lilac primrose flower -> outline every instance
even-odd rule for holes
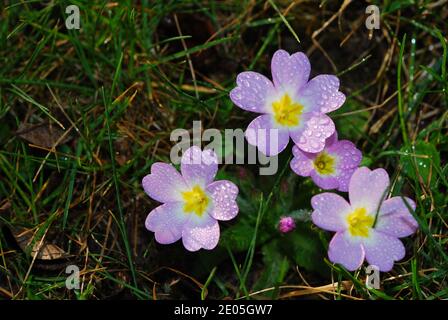
[[[322,189],[337,189],[340,191],[347,192],[350,179],[353,173],[357,168],[362,159],[362,155],[361,151],[357,149],[353,143],[347,140],[338,140],[336,131],[331,137],[326,140],[325,148],[321,152],[313,154],[301,151],[297,146],[292,147],[294,157],[290,164],[293,171],[300,176],[311,176],[312,180]]]
[[[146,220],[145,225],[148,230],[155,232],[155,239],[162,244],[170,244],[182,238],[184,247],[190,251],[196,251],[202,248],[211,250],[217,245],[220,235],[218,220],[226,221],[235,217],[239,210],[236,201],[238,190],[237,186],[231,182],[226,180],[213,181],[218,169],[218,162],[216,154],[211,150],[201,151],[200,147],[193,146],[184,153],[181,160],[181,175],[171,164],[159,163],[154,163],[151,168],[151,174],[144,177],[142,183],[145,191],[151,198],[164,203],[150,212]]]
[[[286,217],[282,217],[279,222],[278,228],[281,233],[288,233],[294,230],[296,226],[294,219],[295,218],[293,218],[289,216],[284,216]]]
[[[405,255],[405,249],[402,243],[398,238],[409,236],[417,230],[418,225],[410,212],[406,204],[414,211],[416,207],[415,202],[406,197],[392,197],[382,202],[389,187],[389,177],[385,169],[377,169],[372,171],[365,167],[361,167],[354,172],[349,184],[349,194],[350,204],[342,197],[333,193],[323,193],[315,196],[310,200],[313,208],[312,219],[315,224],[323,229],[336,232],[329,245],[329,257],[332,262],[341,264],[351,271],[358,269],[362,264],[365,257],[368,263],[378,267],[380,271],[386,272],[391,270],[395,261],[401,260]]]
[[[257,147],[260,151],[269,156],[276,155],[285,149],[291,137],[297,146],[305,152],[316,153],[323,150],[325,143],[325,139],[332,135],[336,129],[333,121],[325,114],[339,108],[345,102],[345,95],[339,91],[339,81],[337,77],[332,75],[319,75],[308,81],[311,67],[308,59],[304,53],[298,52],[291,55],[283,50],[277,50],[274,55],[271,62],[272,82],[266,77],[256,72],[248,71],[240,73],[237,77],[237,87],[230,92],[230,98],[237,106],[245,110],[262,114],[250,123],[246,132],[246,137],[249,143]]]

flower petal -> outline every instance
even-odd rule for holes
[[[323,113],[328,113],[337,109],[345,102],[345,96],[342,92],[338,91],[339,87],[339,80],[336,76],[330,75],[318,75],[307,83],[298,93],[299,101],[305,106],[308,111],[313,111]]]
[[[339,183],[338,191],[339,190],[347,193],[350,179],[352,175],[356,169],[359,165],[362,159],[362,154],[351,141],[346,140],[343,140],[335,142],[330,146],[329,146],[327,151],[331,154],[335,155],[338,159],[336,167],[336,172],[337,172],[335,176]]]
[[[364,260],[365,254],[364,249],[360,243],[354,241],[348,236],[347,232],[339,232],[334,235],[329,245],[329,249],[328,254],[330,260],[334,263],[338,263],[342,265],[351,272],[361,267]]]
[[[181,238],[184,225],[188,220],[189,216],[183,212],[182,203],[178,202],[174,202],[170,203],[166,203],[152,210],[147,217],[145,223],[146,228],[150,231],[155,232],[155,237],[156,241],[162,244],[169,244],[175,242]]]
[[[212,199],[213,201],[213,207],[209,213],[215,219],[224,221],[233,219],[238,213],[239,209],[237,204],[235,200],[238,194],[238,187],[233,183],[229,181],[225,180],[217,181],[212,183],[207,187],[207,191]]]
[[[374,265],[378,267],[380,271],[385,272],[389,271],[393,268],[394,262],[403,259],[405,255],[405,249],[401,241],[395,237],[375,230],[371,230],[371,235],[368,240],[364,241],[363,244],[366,254],[366,259],[370,265]]]
[[[349,194],[350,202],[353,208],[359,208],[364,207],[369,214],[375,214],[379,208],[380,202],[385,199],[389,184],[389,177],[386,171],[382,168],[371,170],[366,167],[361,167],[354,172],[349,183]]]
[[[237,87],[230,91],[230,99],[240,108],[248,111],[260,113],[268,113],[266,106],[266,100],[268,96],[274,93],[274,87],[271,81],[266,77],[258,73],[250,71],[240,73],[237,77]]]
[[[158,162],[151,165],[151,173],[143,178],[142,183],[145,192],[153,199],[160,202],[165,202],[182,201],[181,192],[187,188],[185,181],[176,169],[170,164]]]
[[[306,152],[313,153],[317,153],[323,150],[325,146],[326,139],[332,135],[335,131],[335,126],[331,118],[324,114],[312,113],[307,113],[303,115],[302,121],[305,121],[299,128],[290,130],[290,135],[293,140],[298,147],[302,150]]]
[[[303,176],[310,176],[311,173],[314,169],[313,161],[315,157],[315,155],[308,153],[302,152],[298,147],[294,145],[292,149],[292,150],[294,157],[291,161],[290,166],[293,171],[298,175]]]
[[[326,139],[326,147],[330,147],[334,144],[338,142],[338,134],[336,130],[331,136]]]
[[[347,227],[347,223],[345,219],[347,215],[352,211],[351,207],[344,198],[336,194],[326,192],[328,193],[322,193],[312,197],[311,204],[314,210],[312,214],[312,220],[314,224],[323,229],[331,231],[344,231]]]
[[[338,168],[343,169],[349,169],[358,167],[358,166],[362,159],[362,154],[351,141],[347,140],[342,140],[336,142],[328,147],[328,152],[332,153],[337,155],[339,159],[338,164]]]
[[[196,251],[202,248],[210,250],[216,247],[218,243],[220,235],[220,231],[218,222],[213,218],[207,214],[203,214],[205,216],[199,217],[193,214],[188,222],[184,227],[182,231],[182,238],[183,244],[186,249],[190,251]]]
[[[209,149],[202,151],[198,146],[193,146],[186,150],[182,157],[181,162],[181,169],[182,175],[187,183],[190,187],[198,184],[204,187],[213,181],[218,170],[218,160],[217,156],[214,151]]]
[[[415,211],[416,206],[414,201],[406,197],[402,198],[403,197],[393,197],[383,202],[376,225],[374,230],[380,231],[389,235],[394,236],[399,238],[408,236],[414,233],[418,228],[418,224],[410,212],[404,201],[405,200],[411,208]]]
[[[311,177],[315,184],[321,188],[325,190],[335,189],[339,187],[339,182],[337,178],[331,175],[322,175],[318,174],[315,170],[311,173]]]
[[[302,52],[298,52],[291,55],[284,50],[277,50],[274,54],[271,63],[271,68],[274,84],[277,89],[281,88],[285,90],[291,89],[296,92],[308,82],[311,68],[310,63],[306,55]]]
[[[334,177],[338,180],[338,185],[337,190],[341,191],[342,192],[347,192],[349,188],[349,182],[353,174],[356,170],[358,168],[354,168],[350,169],[343,169],[345,170],[339,169],[337,176]]]
[[[247,141],[252,145],[257,146],[258,150],[268,156],[274,156],[278,154],[285,149],[288,144],[289,140],[289,134],[287,130],[276,128],[272,125],[272,119],[271,115],[261,115],[253,120],[249,125],[245,133]]]

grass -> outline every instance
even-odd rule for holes
[[[435,2],[420,0],[355,1],[342,7],[339,1],[139,1],[74,1],[6,1],[0,12],[0,295],[1,299],[94,299],[117,298],[148,299],[247,299],[447,299],[448,247],[448,169],[447,162],[448,142],[447,7]],[[218,176],[238,182],[240,214],[235,220],[221,224],[222,236],[218,247],[210,252],[187,253],[180,243],[162,247],[144,227],[145,216],[158,205],[142,191],[141,180],[155,161],[169,161],[171,131],[177,128],[191,129],[194,120],[202,120],[204,128],[245,128],[254,116],[233,106],[228,96],[240,71],[255,70],[269,75],[270,57],[277,48],[304,52],[310,57],[313,76],[322,73],[338,74],[347,100],[341,109],[333,113],[340,137],[351,140],[363,151],[363,164],[371,168],[384,167],[392,178],[392,194],[415,198],[418,206],[414,215],[420,226],[417,235],[403,239],[408,254],[388,273],[381,274],[381,290],[366,288],[364,269],[352,273],[327,261],[326,252],[330,235],[309,223],[310,197],[320,191],[310,180],[296,176],[289,169],[290,150],[280,156],[278,173],[272,177],[258,177],[258,165],[222,165]],[[364,27],[366,5],[377,4],[381,12],[381,29],[369,31]],[[293,213],[299,220],[296,232],[282,236],[275,229],[279,216]],[[72,3],[80,7],[82,30],[67,30],[65,8]],[[69,290],[65,288],[66,266],[75,264],[80,270],[80,290]],[[19,234],[28,238],[25,246],[21,244]],[[41,245],[39,255],[32,248]]]

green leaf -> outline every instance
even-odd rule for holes
[[[221,235],[220,242],[220,246],[225,247],[230,247],[233,252],[239,252],[247,250],[249,248],[253,235],[254,227],[245,223],[242,221],[237,224],[223,231]]]
[[[363,155],[362,160],[360,164],[361,168],[362,166],[366,166],[368,167],[372,165],[373,163],[373,162],[372,158],[371,158],[367,156]]]
[[[321,241],[317,232],[311,230],[308,224],[297,224],[296,230],[284,236],[284,239],[282,240],[284,252],[288,254],[297,265],[304,268],[308,271],[318,273],[323,276],[328,276],[329,272],[328,266],[324,262],[324,258],[326,253]]]
[[[364,110],[363,106],[353,99],[347,99],[343,107],[331,113],[338,129],[338,137],[340,140],[344,139],[348,139],[354,142],[362,138],[365,138],[366,134],[363,129],[366,125],[370,116],[369,111]]]
[[[287,215],[293,218],[297,221],[307,222],[311,221],[311,215],[312,211],[311,210],[303,209],[300,209],[292,211]]]
[[[441,172],[440,167],[440,156],[434,145],[423,141],[419,141],[412,146],[406,146],[402,147],[401,161],[404,173],[414,180],[419,179],[419,175],[422,178],[424,183],[432,186],[436,185],[437,172]]]
[[[290,267],[290,263],[286,256],[281,252],[280,247],[279,238],[270,242],[263,246],[262,250],[263,258],[263,262],[264,266],[263,271],[260,277],[255,284],[253,290],[255,291],[275,286],[281,285]],[[275,299],[276,291],[275,289],[271,298]]]

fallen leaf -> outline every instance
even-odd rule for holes
[[[69,140],[69,136],[64,137],[62,138],[65,132],[60,128],[54,125],[48,123],[36,124],[31,124],[21,123],[16,133],[16,135],[29,142],[32,144],[43,147],[50,148],[66,142]]]
[[[3,211],[4,211],[8,210],[11,206],[11,202],[7,200],[6,201],[0,202],[0,212]]]
[[[69,256],[65,251],[58,246],[54,244],[50,243],[46,241],[42,241],[38,240],[34,242],[32,249],[30,247],[33,241],[34,235],[33,230],[27,229],[23,229],[20,231],[14,230],[12,233],[19,246],[23,251],[27,253],[29,252],[32,258],[35,258],[41,260],[50,260],[63,259]]]

